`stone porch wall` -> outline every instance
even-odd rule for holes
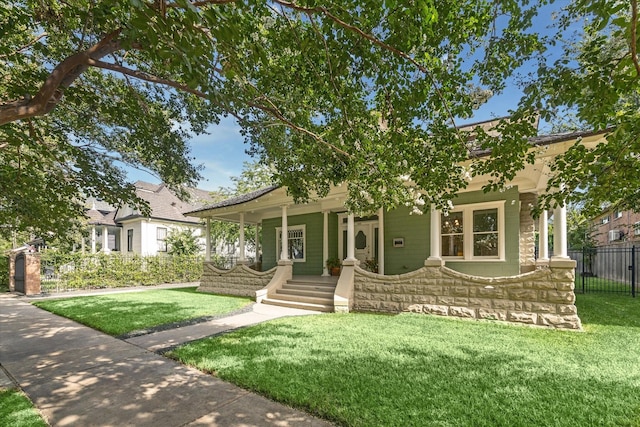
[[[522,193],[519,200],[520,204],[520,214],[519,253],[520,273],[524,273],[534,271],[536,267],[535,252],[535,224],[531,213],[533,205],[537,202],[537,196],[532,193]]]
[[[581,323],[576,311],[574,288],[575,262],[569,260],[554,262],[535,271],[511,277],[488,278],[465,275],[442,266],[426,266],[416,271],[401,275],[387,276],[371,273],[356,267],[353,310],[359,311],[399,313],[404,311],[466,318],[495,320],[563,329],[581,330]]]
[[[222,270],[217,268],[211,263],[205,262],[198,292],[214,293],[226,295],[243,296],[255,298],[256,291],[263,288],[268,285],[275,273],[276,268],[263,272],[259,272],[251,269],[245,265],[237,265],[233,268],[229,270]]]

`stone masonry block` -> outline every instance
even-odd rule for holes
[[[455,299],[454,297],[444,296],[438,296],[437,299],[437,304],[442,305],[449,305],[447,306],[455,305]]]
[[[552,290],[556,289],[556,283],[555,283],[551,281],[544,280],[540,280],[538,281],[526,282],[525,287],[529,289],[544,290]]]
[[[486,286],[484,287],[477,287],[471,290],[469,295],[470,297],[485,298],[492,298],[490,299],[499,298],[505,298],[505,293],[504,289],[491,286]]]
[[[423,291],[421,293],[428,295],[437,295],[435,296],[443,295],[443,288],[440,286],[424,286],[421,291]]]
[[[553,269],[552,272],[551,276],[552,280],[557,281],[573,281],[575,278],[575,274],[573,269]]]
[[[458,297],[468,297],[469,295],[469,288],[465,286],[453,286],[455,287],[448,288],[448,295]]]
[[[571,305],[559,304],[557,306],[557,313],[561,315],[572,315],[577,314],[577,309],[575,305]]]
[[[537,291],[528,289],[510,289],[508,293],[510,299],[514,300],[529,301],[536,301],[538,296]]]
[[[541,302],[523,302],[523,309],[526,311],[541,313],[556,313],[556,304]]]
[[[447,316],[449,307],[441,305],[435,305],[427,304],[423,306],[423,312],[426,313]]]
[[[476,310],[472,308],[455,306],[453,306],[449,308],[449,315],[458,317],[467,318],[476,318]]]
[[[423,305],[421,304],[413,304],[409,306],[404,310],[406,311],[414,313],[423,313]]]
[[[516,311],[510,311],[507,315],[507,320],[513,322],[529,324],[537,324],[537,314],[528,312]]]
[[[436,296],[428,295],[413,295],[412,298],[412,302],[419,304],[436,304],[437,297]]]
[[[507,312],[503,310],[494,310],[479,308],[477,317],[480,319],[491,320],[495,320],[506,321],[507,317]]]
[[[399,303],[395,302],[389,302],[385,301],[380,303],[379,308],[380,310],[388,312],[400,312],[401,310],[401,306]]]
[[[465,307],[469,306],[469,298],[463,297],[454,297],[454,305],[459,306],[465,306]]]
[[[468,301],[468,305],[471,307],[485,308],[488,309],[492,308],[492,300],[488,299],[480,298],[469,298]]]
[[[562,304],[573,304],[575,301],[575,295],[573,292],[563,291],[546,291],[546,299],[548,302]]]
[[[545,326],[550,326],[555,328],[581,330],[581,324],[580,320],[577,315],[560,316],[551,314],[541,314],[538,319],[538,324]]]
[[[516,309],[516,305],[514,301],[506,300],[502,299],[498,299],[496,300],[492,300],[492,302],[493,308],[503,310],[514,310]]]

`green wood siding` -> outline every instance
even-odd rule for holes
[[[305,225],[305,262],[294,262],[293,269],[293,275],[321,275],[326,261],[322,257],[323,229],[323,213],[314,213],[310,214],[289,216],[287,220],[289,226]],[[264,219],[262,224],[263,240],[263,271],[275,267],[280,254],[276,254],[277,248],[277,238],[276,229],[281,226],[282,222],[281,218]],[[329,257],[337,255],[337,214],[329,214]]]
[[[410,215],[410,211],[407,207],[403,207],[384,213],[384,219],[385,274],[390,275],[407,273],[418,269],[424,266],[424,261],[429,255],[429,242],[430,238],[429,229],[429,215]],[[404,247],[393,247],[393,238],[404,238]]]

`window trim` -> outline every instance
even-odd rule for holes
[[[457,205],[449,212],[462,212],[463,216],[463,256],[442,256],[443,259],[453,262],[503,262],[506,260],[505,237],[506,232],[505,227],[505,210],[506,200],[499,201]],[[473,230],[473,215],[474,211],[486,210],[489,209],[497,209],[498,221],[498,256],[473,256],[473,250],[474,233]],[[442,245],[442,221],[439,232],[439,245]]]
[[[161,252],[163,253],[168,252],[168,246],[166,240],[166,239],[168,235],[168,228],[166,227],[156,227],[156,234],[157,252]],[[160,238],[159,234],[160,230],[164,230],[164,238]],[[159,245],[162,243],[162,247]]]
[[[306,238],[306,224],[299,225],[294,225],[286,227],[288,232],[294,230],[302,230],[303,258],[293,258],[289,253],[289,260],[295,262],[302,263],[306,262],[307,249]],[[280,261],[281,251],[281,237],[282,227],[276,227],[276,259]]]
[[[127,252],[133,252],[134,250],[134,230],[132,229],[127,229]]]

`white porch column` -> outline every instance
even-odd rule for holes
[[[322,211],[323,215],[323,271],[322,276],[330,276],[327,266],[327,262],[329,255],[329,245],[328,241],[329,239],[328,232],[329,234],[328,227],[328,211]]]
[[[259,251],[260,253],[260,243],[259,239],[260,235],[259,233],[261,224],[260,223],[256,223],[255,228],[255,234],[254,238],[255,244],[255,262],[259,262],[260,258]]]
[[[245,262],[246,260],[245,249],[245,238],[244,213],[240,213],[239,234],[239,252],[240,250],[239,258],[239,262]]]
[[[210,262],[211,260],[211,229],[210,218],[206,218],[205,239],[205,261]]]
[[[96,252],[96,240],[97,238],[96,233],[96,229],[95,225],[92,225],[91,232],[91,254],[95,254]]]
[[[110,253],[110,250],[108,246],[108,230],[107,226],[103,226],[102,233],[102,252],[106,253]]]
[[[346,261],[356,261],[355,254],[355,228],[354,221],[355,223],[354,214],[350,213],[348,214],[347,231],[347,256]]]
[[[433,203],[430,210],[430,255],[427,260],[434,261],[441,261],[441,244],[440,240],[441,224],[441,214],[439,210],[438,211]]]
[[[285,261],[289,261],[288,248],[288,234],[287,211],[287,205],[282,205],[282,215],[281,238],[281,249],[280,260]]]
[[[567,231],[566,216],[567,214],[566,207],[564,204],[555,208],[554,213],[554,255],[552,258],[568,259],[567,242]]]
[[[539,219],[539,249],[538,260],[543,261],[547,261],[549,257],[548,244],[548,212],[545,208],[542,212]]]
[[[378,261],[378,274],[384,274],[384,259],[385,254],[384,249],[384,209],[380,208],[378,211],[378,255],[377,253]]]

